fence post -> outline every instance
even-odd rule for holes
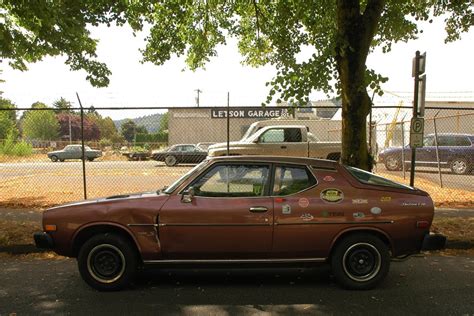
[[[230,98],[230,92],[228,92],[227,95],[227,116],[226,114],[227,120],[227,156],[231,155],[230,154],[230,118],[229,114]]]
[[[441,171],[440,165],[439,150],[437,135],[437,128],[436,119],[440,111],[438,111],[435,115],[433,119],[434,128],[435,138],[436,154],[438,170],[439,177],[440,183],[440,187],[443,188],[442,176]]]
[[[84,199],[87,199],[87,190],[86,177],[85,158],[86,160],[85,154],[84,133],[84,114],[83,107],[81,101],[77,92],[76,91],[76,95],[80,106],[81,122],[81,134],[82,154],[82,159],[83,179],[83,183]]]

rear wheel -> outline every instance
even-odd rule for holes
[[[138,258],[135,250],[132,244],[125,238],[115,234],[107,233],[93,236],[83,244],[79,252],[78,259],[78,265],[80,273],[84,281],[92,287],[100,291],[110,291],[119,290],[127,286],[133,281],[136,274],[138,263]]]
[[[398,171],[402,169],[402,163],[400,158],[393,156],[388,156],[385,161],[385,166],[387,170],[392,171]]]
[[[451,161],[450,166],[453,173],[457,174],[462,175],[466,174],[470,172],[470,168],[468,162],[465,158],[456,158]]]
[[[331,260],[332,270],[338,282],[345,288],[359,290],[366,290],[374,288],[377,285],[385,278],[388,272],[390,264],[390,257],[388,249],[384,242],[377,237],[370,234],[358,233],[346,237],[338,243],[332,255]]]
[[[175,166],[177,164],[177,160],[175,156],[171,155],[170,155],[165,158],[165,163],[166,165],[172,167],[170,166]]]
[[[87,158],[87,160],[91,162],[94,161],[95,158]]]

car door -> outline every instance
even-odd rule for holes
[[[260,258],[268,256],[271,250],[272,240],[273,210],[273,202],[269,195],[269,183],[270,165],[254,163],[217,163],[210,167],[183,191],[194,191],[194,195],[190,201],[183,200],[181,194],[172,194],[162,209],[158,218],[159,233],[163,257],[170,259],[217,259]]]
[[[423,139],[423,147],[419,148],[416,148],[416,163],[418,164],[429,165],[427,166],[434,165],[436,162],[436,149],[434,137],[433,135],[429,135]],[[438,136],[438,140],[439,142],[439,138]]]
[[[314,255],[316,249],[320,239],[322,238],[320,228],[313,223],[319,218],[321,210],[326,210],[329,208],[322,208],[321,201],[318,195],[314,193],[317,182],[315,177],[307,167],[303,165],[283,165],[275,165],[272,193],[274,201],[274,212],[275,216],[274,233],[274,239],[272,251],[273,256],[279,258],[288,258],[309,257]]]
[[[299,133],[299,140],[301,140],[301,130],[297,128],[273,128],[267,130],[259,137],[258,142],[258,154],[263,155],[286,156],[307,156],[307,143],[298,142],[293,140],[297,139],[298,131]]]

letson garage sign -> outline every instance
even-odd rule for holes
[[[249,107],[248,109],[243,109],[241,108],[237,110],[229,109],[229,117],[232,118],[274,118],[285,117],[289,116],[288,110],[285,108],[265,108],[257,107],[253,108]],[[211,118],[227,118],[227,108],[223,108],[219,108],[211,109]]]

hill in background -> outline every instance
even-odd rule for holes
[[[147,129],[149,133],[153,133],[159,130],[160,128],[161,121],[163,114],[161,113],[157,113],[155,114],[147,115],[136,118],[130,119],[138,126],[142,125],[143,126]],[[123,120],[118,120],[114,121],[114,123],[118,131],[120,131],[121,125],[128,119],[121,119]]]

